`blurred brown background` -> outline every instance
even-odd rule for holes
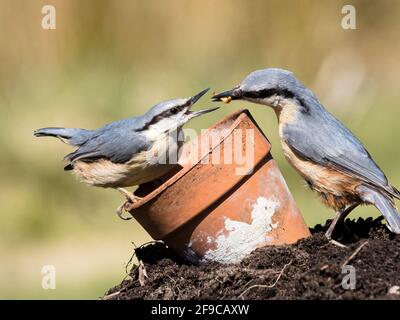
[[[400,3],[396,1],[285,1],[206,0],[200,1],[168,0],[69,1],[0,0],[0,204],[0,298],[97,298],[125,276],[124,264],[128,261],[135,245],[139,245],[151,239],[135,221],[125,222],[117,218],[114,212],[123,199],[117,191],[88,188],[63,171],[62,157],[72,149],[53,139],[33,139],[32,131],[43,126],[71,126],[95,128],[116,119],[140,114],[161,100],[189,96],[206,87],[219,91],[238,83],[252,70],[273,66],[290,69],[315,92],[327,109],[349,126],[365,144],[395,186],[400,186],[400,155],[398,142],[400,59]],[[190,127],[202,129],[240,107],[249,108],[272,142],[274,154],[293,194],[309,225],[323,222],[334,213],[325,208],[283,158],[277,138],[276,118],[271,110],[246,103],[233,103],[208,116],[191,122]],[[357,15],[357,30],[344,30],[341,26],[343,4],[354,4]],[[45,264],[55,265],[57,273],[57,290],[43,290],[41,268]],[[43,30],[41,9],[46,3],[56,7],[56,30]],[[376,209],[363,207],[356,210],[351,217],[377,215]],[[212,105],[206,96],[197,107]]]

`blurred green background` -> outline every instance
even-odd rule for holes
[[[157,102],[171,98],[189,96],[208,86],[218,92],[238,83],[252,70],[273,66],[290,69],[308,86],[313,89],[327,109],[349,126],[365,144],[395,186],[400,186],[399,118],[400,46],[400,1],[351,1],[357,12],[357,30],[344,30],[341,26],[341,9],[348,1],[275,1],[206,0],[200,1],[168,0],[69,1],[1,0],[0,5],[0,207],[0,298],[98,298],[110,287],[118,283],[125,275],[125,266],[135,247],[151,239],[135,221],[124,222],[116,217],[115,210],[123,199],[117,191],[91,188],[77,182],[73,176],[64,172],[62,158],[72,148],[53,139],[36,139],[31,135],[34,129],[45,126],[66,126],[94,128],[117,119],[141,114]],[[334,213],[325,208],[283,158],[278,141],[276,118],[271,110],[246,103],[232,103],[214,113],[193,121],[189,126],[198,129],[206,127],[240,107],[249,108],[272,142],[274,154],[291,190],[309,225],[323,222]],[[41,26],[41,7],[49,3],[56,7],[56,30],[43,30]],[[57,269],[57,290],[43,290],[41,268],[49,263]],[[377,215],[376,209],[363,207],[356,210],[351,217]],[[212,105],[208,96],[199,103],[198,108]]]

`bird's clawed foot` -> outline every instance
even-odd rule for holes
[[[124,217],[123,214],[125,211],[128,211],[126,207],[131,204],[130,202],[126,201],[118,207],[116,212],[120,219],[121,218],[123,220],[129,220],[133,218],[131,217]]]
[[[126,201],[117,208],[117,215],[123,220],[129,220],[133,218],[131,217],[124,217],[123,215],[124,211],[125,211],[129,212],[131,208],[132,205],[141,199],[141,198],[136,196],[132,193],[123,188],[117,188],[117,190],[123,194],[126,198]]]

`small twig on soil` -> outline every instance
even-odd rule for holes
[[[137,249],[141,249],[147,246],[158,243],[163,243],[162,241],[158,240],[152,240],[150,241],[149,241],[143,244],[138,247],[135,248],[135,250]]]
[[[111,300],[118,296],[122,293],[133,287],[133,286],[136,281],[136,280],[133,282],[128,284],[124,287],[118,291],[112,293],[102,297],[100,300]]]
[[[136,256],[136,252],[135,250],[138,248],[136,244],[134,243],[136,242],[130,242],[132,243],[134,247],[134,251],[130,258],[126,264],[125,265],[125,271],[128,277],[130,274],[129,270],[128,272],[128,267],[130,266],[133,261],[134,257]]]
[[[334,240],[331,240],[328,242],[334,245],[338,246],[342,248],[348,248],[347,246],[339,242]]]
[[[268,269],[262,269],[258,270],[247,268],[243,268],[239,270],[242,271],[249,273],[253,275],[255,274],[259,274],[263,275],[264,274],[275,273],[279,273],[279,271],[270,268]]]
[[[250,280],[243,286],[246,287],[255,280],[253,279]]]
[[[121,293],[121,291],[117,291],[113,293],[112,293],[101,298],[101,300],[111,300],[116,297]]]
[[[364,242],[353,252],[353,253],[349,258],[344,261],[346,262],[343,262],[342,267],[342,268],[350,262],[367,243],[368,245],[368,240]]]
[[[255,285],[251,286],[242,292],[238,297],[243,299],[243,296],[250,290],[254,288],[271,288],[275,287],[275,286],[278,282],[283,274],[286,268],[290,265],[291,265],[292,261],[292,259],[289,263],[285,264],[283,268],[281,270],[278,276],[274,282],[273,284],[269,285]]]
[[[178,291],[178,296],[180,296],[181,292],[181,290],[177,284],[177,281],[170,276],[168,275],[166,275],[171,281],[173,283],[173,287],[176,287]],[[174,292],[175,296],[176,294],[176,293],[174,289],[171,290]]]
[[[138,274],[138,278],[139,282],[142,287],[145,285],[145,279],[148,278],[147,272],[145,268],[144,264],[142,260],[140,260],[139,263]]]
[[[125,265],[125,272],[128,276],[130,273],[130,271],[129,273],[128,268],[131,264],[133,260],[133,259],[136,255],[135,251],[131,256],[129,260]]]

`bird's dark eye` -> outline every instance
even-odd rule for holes
[[[173,114],[177,114],[179,112],[179,108],[175,107],[175,108],[170,109],[170,113]]]

